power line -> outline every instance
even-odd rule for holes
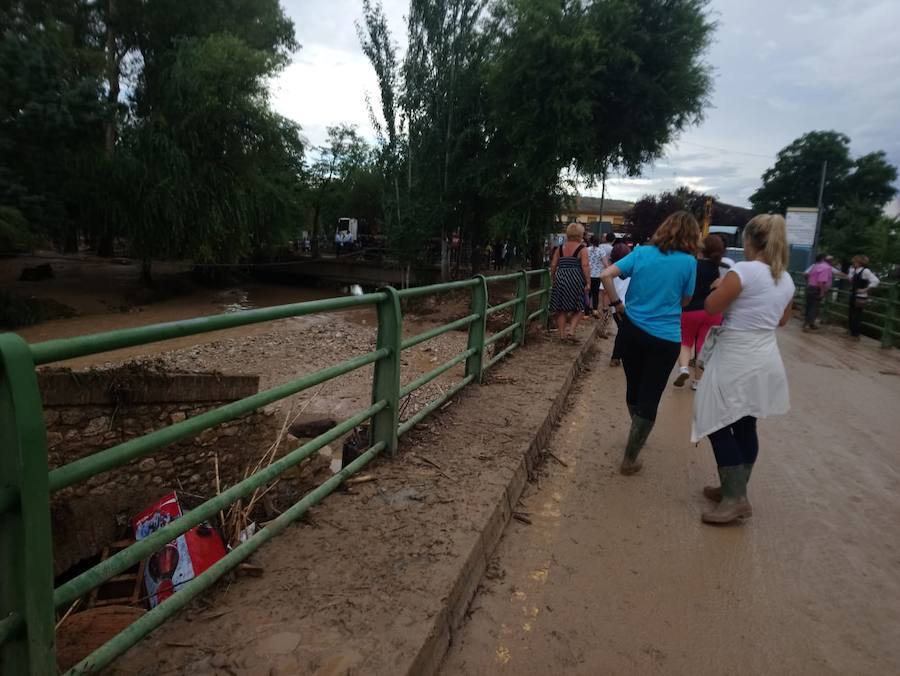
[[[705,145],[687,141],[680,140],[675,143],[684,144],[697,147],[731,154],[735,154],[761,158],[771,160],[775,158],[771,155],[765,155],[734,150],[726,149],[718,147]]]

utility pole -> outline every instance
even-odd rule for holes
[[[823,214],[823,198],[827,167],[827,160],[823,161],[818,195],[817,210],[817,218],[811,254],[813,256],[819,241]]]
[[[605,187],[607,172],[607,165],[604,161],[604,165],[602,173],[602,186],[601,190],[600,213],[600,222],[602,225],[603,219],[603,213],[605,198]]]

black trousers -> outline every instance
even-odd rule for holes
[[[848,323],[849,331],[852,336],[861,336],[863,315],[864,308],[856,306],[854,294],[851,292],[850,297],[848,313]]]
[[[718,466],[732,466],[744,464],[752,464],[757,460],[759,446],[756,428],[756,418],[751,416],[745,416],[731,425],[711,433],[709,437]]]
[[[805,310],[805,325],[815,329],[815,323],[818,318],[820,311],[820,307],[822,300],[821,292],[818,287],[808,287],[806,292],[805,301],[806,305]]]
[[[600,291],[602,286],[601,279],[592,277],[590,281],[590,291],[591,305],[593,310],[597,310],[600,309],[600,301],[599,303]]]
[[[619,325],[619,335],[617,340],[626,377],[626,400],[629,406],[637,407],[637,415],[648,420],[655,420],[660,399],[667,385],[670,374],[680,352],[680,342],[667,341],[653,336],[634,325],[629,319],[626,314]]]
[[[612,316],[617,326],[617,331],[612,352],[611,359],[621,359],[621,324],[622,320],[620,318],[618,313],[616,313],[613,307]]]

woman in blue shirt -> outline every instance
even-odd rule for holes
[[[679,211],[669,216],[658,228],[647,245],[640,247],[603,271],[601,280],[610,298],[610,304],[621,314],[623,305],[615,290],[613,278],[619,276],[631,279],[627,293],[627,312],[620,323],[619,338],[622,362],[626,377],[626,401],[632,423],[620,470],[621,474],[632,475],[643,467],[637,457],[655,423],[659,402],[680,351],[681,333],[681,310],[690,300],[694,292],[696,276],[696,256],[700,246],[700,230],[696,219],[687,211]]]

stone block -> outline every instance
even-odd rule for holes
[[[139,471],[144,472],[151,471],[155,469],[157,464],[154,458],[148,457],[141,460],[138,466]]]
[[[91,436],[104,433],[110,429],[110,417],[106,416],[100,416],[90,420],[82,432],[86,436]]]

